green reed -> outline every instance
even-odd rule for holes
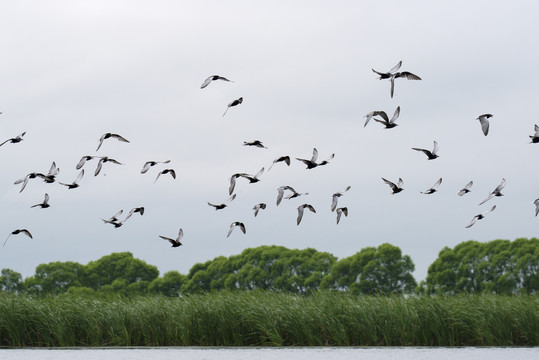
[[[30,346],[288,346],[516,346],[539,346],[539,296],[460,295],[449,297],[356,296],[332,292],[320,292],[305,296],[266,292],[221,292],[203,295],[195,295],[174,299],[157,296],[128,298],[111,295],[94,297],[65,295],[35,298],[0,293],[0,346],[17,347]]]

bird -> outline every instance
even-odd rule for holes
[[[176,175],[175,170],[171,169],[165,169],[158,173],[158,174],[154,182],[155,183],[162,174],[166,174],[170,173],[171,176],[175,179],[176,179]]]
[[[254,213],[255,218],[257,216],[260,209],[266,209],[266,204],[264,203],[258,203],[260,204],[257,204],[253,207]]]
[[[366,127],[370,120],[375,116],[380,116],[387,121],[389,121],[388,115],[387,115],[385,111],[372,111],[365,115],[366,119],[364,125],[364,127]]]
[[[123,210],[121,210],[114,214],[113,216],[106,220],[105,219],[101,219],[103,222],[111,224],[115,226],[115,228],[118,228],[122,226],[125,220],[123,221],[119,221],[118,217],[123,213]]]
[[[145,208],[143,207],[136,207],[131,209],[128,214],[124,220],[125,221],[131,217],[134,213],[139,213],[142,217],[144,214]]]
[[[53,162],[47,174],[48,175],[46,175],[39,173],[38,172],[37,176],[42,178],[46,183],[51,183],[55,182],[57,176],[60,170],[59,167],[58,169],[55,162]]]
[[[228,206],[227,204],[232,201],[236,198],[236,194],[234,194],[228,198],[225,202],[226,203],[218,204],[213,204],[208,202],[208,205],[214,207],[216,211],[219,210],[223,209]]]
[[[371,70],[380,76],[379,78],[380,80],[385,79],[389,79],[391,84],[390,94],[392,99],[394,92],[394,83],[395,79],[400,78],[405,78],[409,80],[422,80],[419,76],[409,72],[397,72],[400,68],[402,64],[402,61],[399,61],[399,63],[393,67],[390,71],[385,73],[379,72],[373,69]]]
[[[402,61],[398,61],[400,62],[387,72],[385,73],[379,72],[373,69],[371,70],[380,76],[379,78],[380,80],[384,79],[388,79],[396,73],[400,68],[402,64]]]
[[[437,158],[440,157],[436,154],[438,150],[439,149],[438,144],[435,140],[434,142],[433,140],[434,146],[432,151],[426,149],[418,148],[411,148],[414,150],[423,152],[427,157],[429,161]]]
[[[347,218],[348,214],[348,208],[346,207],[336,208],[337,217],[337,221],[336,219],[337,224],[339,224],[341,216],[343,213]]]
[[[260,140],[253,140],[255,141],[248,142],[244,141],[243,144],[243,146],[252,146],[256,147],[263,148],[267,149],[268,148],[264,146]]]
[[[485,136],[487,136],[489,131],[489,123],[488,119],[494,116],[491,114],[482,114],[484,115],[480,115],[475,119],[480,121],[482,132],[483,132]]]
[[[260,181],[259,177],[263,174],[264,170],[264,166],[257,174],[253,176],[245,173],[241,173],[239,176],[249,180],[249,183],[255,183]]]
[[[84,169],[82,169],[73,183],[70,184],[59,182],[59,184],[63,185],[68,187],[68,189],[73,189],[79,187],[80,185],[78,184],[84,175]]]
[[[274,160],[268,169],[268,172],[272,167],[272,166],[276,164],[278,162],[284,162],[288,165],[286,166],[290,166],[290,156],[282,156]]]
[[[41,175],[44,176],[43,174],[35,172],[31,172],[33,173],[30,173],[23,178],[19,179],[14,182],[14,184],[17,184],[22,183],[21,189],[20,192],[22,192],[25,188],[27,184],[30,179],[33,179]]]
[[[48,193],[45,193],[44,199],[42,203],[31,206],[31,208],[38,207],[38,206],[42,208],[46,208],[50,207],[49,203],[48,205],[49,197]]]
[[[12,231],[8,236],[5,241],[3,245],[4,247],[7,242],[10,236],[12,235],[16,235],[20,233],[24,234],[33,239],[33,237],[31,233],[26,229],[19,229]]]
[[[285,190],[289,190],[293,193],[289,195],[284,198],[289,199],[290,199],[304,195],[308,195],[308,193],[298,193],[295,189],[290,186],[282,186],[277,189],[278,190],[278,194],[276,204],[278,206],[282,200],[284,193]]]
[[[475,224],[477,220],[480,220],[484,218],[486,214],[495,210],[496,206],[495,204],[491,209],[482,213],[478,214],[473,217],[471,221],[465,228],[469,228]]]
[[[374,118],[374,120],[383,124],[384,124],[386,129],[394,128],[395,127],[399,125],[395,123],[396,119],[399,117],[400,113],[400,106],[398,106],[390,120],[387,120],[387,118],[380,119]]]
[[[167,161],[147,161],[143,166],[141,173],[142,174],[146,173],[150,168],[151,167],[156,165],[160,163],[165,164],[170,163],[170,160],[165,160]]]
[[[11,138],[4,141],[5,142],[0,143],[0,147],[1,146],[9,142],[14,143],[18,143],[22,141],[23,141],[23,137],[26,133],[27,132],[23,132],[23,133],[19,135],[14,138]]]
[[[442,182],[442,178],[440,178],[432,187],[421,193],[426,194],[431,194],[437,191],[436,189]]]
[[[535,124],[534,127],[534,131],[535,131],[534,135],[529,135],[529,136],[531,139],[531,143],[539,143],[539,126]]]
[[[402,188],[403,182],[403,181],[400,177],[398,180],[397,184],[394,183],[382,177],[382,180],[391,187],[392,191],[392,194],[395,194],[400,192],[405,189]]]
[[[213,75],[211,76],[210,76],[205,80],[201,86],[201,90],[202,89],[209,85],[212,81],[221,80],[228,82],[234,82],[224,77],[217,75]]]
[[[246,234],[246,230],[245,225],[241,222],[236,222],[238,221],[234,222],[230,225],[230,228],[227,235],[227,239],[229,237],[236,226],[238,226],[243,233]]]
[[[340,197],[351,188],[351,186],[347,186],[343,191],[335,193],[332,196],[331,212],[335,211],[335,210],[337,206],[339,196]]]
[[[313,148],[313,154],[310,160],[297,158],[296,159],[302,162],[306,165],[307,165],[307,169],[311,169],[316,167],[319,166],[325,165],[332,159],[333,159],[335,154],[332,154],[328,159],[323,161],[320,163],[316,163],[317,158],[318,156],[318,152],[316,148]]]
[[[539,198],[535,200],[534,200],[533,204],[536,206],[535,211],[535,215],[536,217],[539,213]]]
[[[241,97],[237,99],[232,101],[232,102],[228,104],[227,108],[223,114],[222,116],[224,117],[229,109],[232,107],[236,106],[242,103],[243,102],[243,98]]]
[[[304,204],[297,207],[298,210],[297,225],[299,225],[302,219],[304,211],[305,208],[309,209],[311,212],[316,213],[316,211],[312,205],[308,204]]]
[[[102,145],[104,141],[105,140],[111,138],[115,138],[119,141],[129,143],[129,141],[120,135],[112,133],[104,133],[99,140],[99,144],[96,150],[97,152]]]
[[[479,205],[481,205],[483,204],[495,196],[503,196],[503,193],[502,195],[501,190],[505,187],[506,183],[506,182],[505,178],[502,178],[502,180],[500,184],[490,193],[486,199],[482,201]]]
[[[472,187],[473,183],[473,181],[471,181],[465,185],[465,187],[460,190],[457,195],[462,196],[467,193],[471,191],[470,188]]]
[[[83,156],[80,160],[76,166],[77,171],[78,170],[82,168],[86,162],[91,160],[95,158],[95,156],[91,156],[87,155],[88,156]]]
[[[179,241],[182,239],[184,234],[182,229],[180,228],[178,235],[176,239],[174,239],[167,237],[159,235],[159,237],[170,242],[173,245],[170,247],[178,247],[184,245]]]
[[[100,172],[104,163],[109,162],[120,165],[124,165],[123,164],[114,159],[113,159],[106,156],[105,157],[101,157],[99,161],[98,162],[94,175],[95,176],[97,176]]]

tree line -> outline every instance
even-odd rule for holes
[[[222,290],[265,290],[299,294],[306,294],[319,290],[350,292],[357,295],[382,294],[447,294],[470,293],[509,294],[536,294],[539,289],[539,238],[520,238],[514,241],[496,240],[484,243],[468,241],[459,244],[453,248],[445,247],[440,251],[437,259],[430,265],[426,279],[418,284],[412,274],[415,265],[408,255],[403,255],[400,248],[387,243],[374,247],[366,247],[350,257],[338,259],[332,254],[309,248],[302,250],[276,246],[262,246],[244,250],[241,254],[228,257],[220,256],[206,262],[195,264],[186,275],[171,270],[160,277],[157,267],[136,258],[129,252],[113,253],[84,265],[74,262],[52,262],[37,266],[34,275],[23,279],[20,273],[10,269],[2,269],[0,276],[0,291],[33,295],[70,293],[77,294],[114,293],[125,295],[158,294],[171,297]]]

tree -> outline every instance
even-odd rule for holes
[[[67,262],[53,262],[46,264],[41,264],[36,267],[35,273],[31,282],[33,290],[38,292],[58,294],[61,293],[66,292],[69,287],[82,285],[84,281],[84,266],[78,263],[69,261]]]
[[[181,292],[180,291],[182,286],[185,282],[187,278],[185,275],[183,275],[176,271],[169,271],[161,277],[154,279],[148,286],[148,291],[151,293],[158,293],[168,297],[176,297],[180,296]]]
[[[21,274],[10,269],[6,268],[1,270],[0,277],[0,291],[3,291],[13,293],[18,293],[24,289],[24,287]]]

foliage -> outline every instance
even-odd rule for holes
[[[0,290],[6,292],[17,293],[23,289],[22,275],[21,274],[10,269],[5,268],[1,270],[0,281]]]

